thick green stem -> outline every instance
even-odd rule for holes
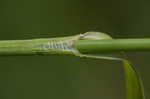
[[[75,44],[75,48],[76,48],[82,53],[101,53],[105,52],[107,53],[111,52],[124,51],[150,51],[150,39],[113,39],[111,40],[78,40]],[[0,55],[24,55],[41,54],[54,54],[56,53],[52,53],[51,50],[48,50],[48,51],[44,49],[44,46],[48,46],[47,44],[53,40],[56,40],[54,39],[48,38],[50,39],[41,39],[23,40],[12,40],[0,41]]]
[[[28,55],[39,54],[43,54],[45,52],[44,48],[41,47],[43,46],[47,46],[47,42],[49,42],[49,39],[34,39],[32,40],[12,40],[0,41],[0,55]]]
[[[125,51],[150,51],[150,39],[114,39],[110,40],[79,40],[76,44],[76,48],[82,53],[98,53],[107,52],[105,53],[110,52]]]

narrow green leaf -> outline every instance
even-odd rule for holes
[[[135,69],[129,62],[130,61],[124,60],[123,63],[125,71],[126,79],[126,85],[127,99],[144,99],[144,92],[142,82],[138,74]]]

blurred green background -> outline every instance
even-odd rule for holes
[[[148,0],[79,0],[0,0],[0,40],[15,39],[42,38],[46,38],[53,37],[70,35],[82,33],[89,31],[98,31],[107,33],[116,38],[150,37],[150,1]],[[64,55],[53,55],[49,56],[22,56],[0,57],[0,99],[125,99],[125,85],[124,74],[123,69],[121,63],[114,61],[103,60],[85,59],[77,57]],[[144,85],[145,89],[146,97],[148,99],[150,98],[150,87],[149,85],[150,81],[149,77],[150,73],[149,71],[150,67],[149,64],[150,52],[130,52],[128,54],[130,59],[134,64],[143,80]]]

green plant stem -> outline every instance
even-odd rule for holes
[[[76,44],[76,48],[82,53],[98,53],[107,52],[105,53],[110,52],[125,51],[150,51],[150,39],[114,39],[110,40],[79,40]]]
[[[75,48],[76,48],[82,53],[101,53],[106,52],[106,53],[110,52],[123,51],[150,51],[150,39],[113,39],[111,40],[78,40],[75,44]],[[12,40],[0,41],[0,55],[24,55],[41,54],[45,54],[45,49],[40,46],[47,46],[47,42],[51,41],[53,39],[49,38],[47,39],[40,39],[22,40]],[[56,53],[51,53],[51,50],[47,50],[49,51],[46,51],[46,54],[54,54]]]
[[[30,55],[39,54],[43,54],[45,52],[44,48],[41,48],[41,46],[47,45],[47,42],[50,42],[48,41],[52,39],[32,39],[30,40],[8,40],[0,41],[0,55]]]
[[[104,52],[109,53],[109,52],[126,51],[150,51],[150,39],[119,39],[99,40],[86,40],[78,39],[78,35],[76,40],[76,36],[72,36],[74,37],[64,38],[55,38],[41,39],[21,40],[12,40],[0,41],[0,55],[29,55],[38,54],[42,55],[43,54],[47,55],[52,54],[71,54],[67,52],[69,49],[75,56],[74,50],[80,55],[80,53],[84,53],[91,53],[91,54],[95,53],[99,54]],[[127,99],[144,99],[144,93],[141,80],[140,79],[136,71],[135,70],[127,60],[122,60],[126,74],[126,85],[127,95]],[[50,41],[52,43],[53,41],[53,50],[52,48],[50,44],[49,46]],[[59,44],[63,43],[63,45],[57,45],[58,43],[59,41]],[[61,46],[63,46],[61,50],[60,51]],[[65,51],[64,51],[66,48],[67,46],[67,50]],[[87,55],[85,54],[81,54],[81,56],[83,55]],[[77,48],[78,51],[77,51],[76,51]],[[96,58],[96,56],[93,57]],[[71,46],[70,44],[71,41]],[[69,47],[68,45],[69,42]],[[103,58],[105,57],[100,57]],[[66,42],[67,40],[67,44]]]

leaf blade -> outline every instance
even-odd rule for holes
[[[126,85],[127,99],[145,99],[144,94],[144,92],[142,82],[138,74],[135,69],[129,62],[130,61],[124,60],[123,61],[124,68],[125,72],[126,80]]]

